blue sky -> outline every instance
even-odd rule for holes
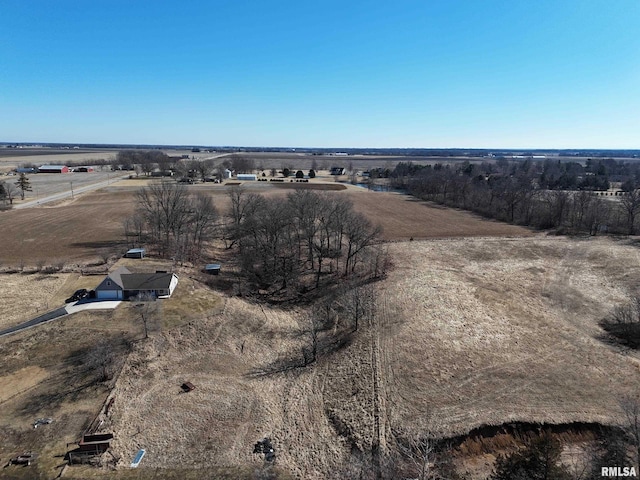
[[[340,147],[615,148],[640,148],[640,0],[470,0],[324,1],[254,0],[216,1],[0,0],[0,141],[212,145]]]

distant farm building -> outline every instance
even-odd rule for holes
[[[144,258],[145,254],[145,249],[143,248],[135,248],[128,250],[124,256],[126,258]]]
[[[344,175],[346,171],[347,170],[343,167],[332,167],[330,171],[330,174],[333,175]]]
[[[232,178],[232,171],[228,169],[225,169],[224,172],[224,177],[225,179],[229,179]]]
[[[238,174],[237,176],[237,180],[246,181],[257,181],[257,175],[255,174]]]
[[[94,168],[90,166],[81,166],[73,168],[73,172],[93,172],[94,170]]]
[[[169,298],[178,284],[178,276],[169,272],[141,273],[132,273],[125,267],[120,267],[105,278],[95,290],[96,294],[96,298],[104,300],[125,300],[140,294],[145,295],[149,295],[159,298]]]
[[[26,173],[24,174],[31,173],[36,173],[37,171],[35,167],[20,167],[22,168],[17,168],[16,171],[18,173]]]
[[[70,169],[66,166],[58,165],[43,165],[38,168],[39,173],[68,173]]]

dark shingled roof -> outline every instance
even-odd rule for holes
[[[122,288],[125,288],[124,285],[122,278],[123,275],[131,274],[131,272],[125,267],[120,267],[110,274],[108,276],[110,279]]]
[[[153,290],[168,289],[170,285],[173,275],[172,273],[130,273],[128,274],[122,274],[121,277],[123,284],[123,288],[126,290]]]

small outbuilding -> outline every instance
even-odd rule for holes
[[[144,258],[145,254],[145,249],[143,248],[135,248],[128,250],[124,256],[126,258]]]
[[[246,181],[257,181],[257,175],[255,174],[238,174],[237,176],[237,180]]]
[[[41,173],[67,173],[69,172],[69,168],[67,166],[61,165],[43,165],[38,168],[38,172]]]
[[[205,267],[205,271],[207,274],[214,275],[218,275],[220,272],[221,265],[219,264],[207,264]]]
[[[78,448],[75,452],[80,452],[97,455],[101,454],[108,450],[113,439],[114,435],[110,432],[105,434],[85,434],[82,439],[78,444]]]

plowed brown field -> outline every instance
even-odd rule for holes
[[[94,260],[105,250],[124,249],[123,219],[133,212],[135,205],[135,192],[137,188],[116,186],[80,196],[74,201],[57,206],[11,211],[0,213],[0,265],[16,265],[22,262],[29,267],[42,262],[48,264],[59,263],[82,264]],[[341,195],[353,201],[355,209],[383,227],[383,238],[389,241],[454,237],[529,236],[533,233],[524,228],[484,219],[470,213],[426,203],[398,193],[370,192],[353,186],[344,190],[327,192],[332,195]],[[203,191],[213,195],[220,211],[224,212],[228,204],[226,187],[198,185],[190,188],[194,191]],[[268,195],[287,195],[283,189],[253,184],[250,191]]]
[[[500,222],[488,220],[468,212],[441,206],[419,200],[407,195],[389,192],[374,192],[351,188],[346,194],[353,202],[356,210],[366,215],[372,222],[380,224],[383,228],[383,239],[393,241],[415,239],[429,239],[453,237],[479,237],[530,236],[534,233],[529,229]]]
[[[42,262],[46,264],[64,263],[81,264],[94,260],[101,250],[117,247],[124,242],[122,220],[134,210],[133,191],[104,190],[84,195],[71,202],[58,206],[16,210],[0,213],[0,266],[15,265],[23,261],[25,265],[32,266]]]

